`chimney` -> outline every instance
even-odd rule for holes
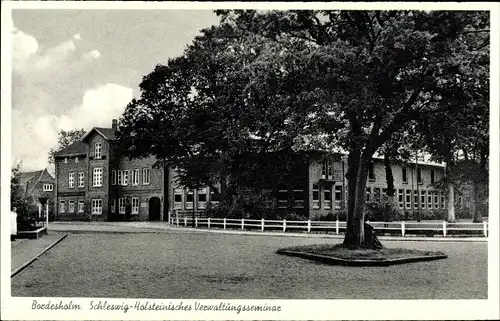
[[[115,132],[117,129],[117,119],[113,119],[112,122],[112,128]]]

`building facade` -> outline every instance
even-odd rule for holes
[[[55,185],[55,179],[45,168],[44,170],[29,172],[21,172],[19,178],[19,188],[24,198],[30,201],[30,208],[36,208],[40,212],[49,210],[50,213],[54,205],[55,195],[54,189]]]
[[[156,159],[152,157],[139,159],[129,159],[121,155],[116,137],[116,120],[113,119],[112,128],[93,128],[79,141],[56,153],[55,158],[55,165],[56,179],[55,188],[57,209],[56,210],[56,220],[93,220],[118,221],[127,219],[134,220],[166,220],[165,189],[164,169],[155,167]]]

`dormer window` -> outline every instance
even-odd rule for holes
[[[67,164],[68,163],[68,159],[66,156],[64,159],[64,163]]]
[[[77,157],[75,157],[75,163],[78,163],[79,162],[79,158]]]
[[[95,143],[94,148],[94,157],[97,158],[101,158],[102,144],[100,143]]]
[[[43,184],[43,191],[53,191],[53,184]]]

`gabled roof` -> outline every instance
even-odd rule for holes
[[[24,172],[20,173],[19,182],[20,186],[22,189],[24,193],[30,193],[32,190],[45,174],[49,177],[51,182],[54,182],[54,177],[45,169],[43,170],[28,172]]]
[[[116,138],[116,130],[115,130],[112,128],[94,127],[82,137],[81,141],[83,141],[94,131],[95,131],[108,140],[115,140]]]
[[[78,141],[73,143],[65,148],[55,153],[56,158],[57,157],[66,156],[73,156],[82,155],[86,154],[86,146],[82,141]]]

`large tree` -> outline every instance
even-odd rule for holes
[[[196,173],[200,184],[210,182],[215,173],[230,172],[235,156],[247,153],[281,151],[294,148],[300,137],[326,137],[324,140],[348,151],[348,218],[345,245],[351,247],[373,247],[364,232],[365,192],[369,164],[374,153],[395,135],[406,130],[409,125],[431,115],[446,114],[452,106],[441,103],[440,86],[454,79],[464,51],[473,50],[460,45],[463,34],[487,33],[489,18],[487,13],[477,12],[368,11],[251,11],[218,11],[222,25],[204,31],[186,51],[182,57],[169,61],[168,66],[159,66],[141,82],[142,96],[128,106],[122,120],[122,137],[130,137],[126,148],[136,155],[151,153],[178,166],[181,173]]]

